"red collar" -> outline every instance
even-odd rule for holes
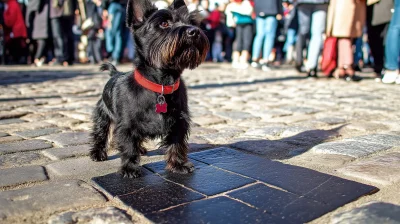
[[[178,78],[176,82],[173,85],[167,86],[160,85],[156,83],[152,82],[147,79],[137,70],[135,70],[134,73],[134,79],[143,87],[151,91],[162,94],[171,94],[179,88],[180,83],[180,79]]]

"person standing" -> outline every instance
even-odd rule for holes
[[[31,38],[36,41],[37,45],[36,50],[34,57],[34,65],[38,67],[42,66],[45,60],[45,54],[47,49],[49,45],[50,29],[49,12],[49,0],[32,0],[28,2],[27,10],[26,23],[28,28],[30,28],[31,32]]]
[[[400,84],[399,60],[400,50],[400,0],[394,0],[394,9],[390,23],[389,28],[387,35],[385,51],[385,59],[386,57],[385,68],[386,68],[384,76],[382,82],[386,84],[391,84],[393,83]]]
[[[366,19],[366,0],[331,0],[329,5],[327,23],[327,36],[337,37],[338,55],[338,67],[336,76],[343,77],[347,81],[360,81],[362,78],[356,75],[354,69],[354,59],[352,45],[352,40],[363,35],[363,29]]]
[[[271,0],[267,1],[263,0],[255,0],[256,26],[256,35],[254,39],[253,45],[252,58],[252,67],[261,67],[263,71],[269,71],[270,69],[267,64],[269,61],[269,56],[273,48],[275,41],[276,32],[278,25],[278,20],[282,19],[283,9],[282,0]],[[260,59],[261,50],[263,45],[262,58]]]
[[[325,32],[327,11],[328,7],[329,0],[297,0],[297,8],[299,28],[298,33],[296,47],[296,69],[300,72],[307,72],[309,77],[317,77],[318,57],[319,57],[323,42],[323,33]],[[303,62],[303,50],[306,42],[306,38],[310,35],[307,53],[307,63],[304,67]],[[342,4],[347,5],[347,2]]]
[[[109,54],[111,54],[111,63],[116,66],[120,61],[121,56],[123,48],[123,28],[125,17],[125,8],[122,6],[125,2],[118,0],[112,0],[107,7],[107,1],[103,1],[103,9],[107,8],[108,14],[108,25],[105,33],[106,35],[106,49]]]

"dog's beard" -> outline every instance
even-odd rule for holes
[[[158,41],[159,42],[154,42],[149,55],[151,64],[156,67],[161,68],[177,69],[182,70],[186,68],[193,69],[199,66],[206,58],[209,48],[209,43],[207,38],[202,32],[194,39],[190,39],[179,34],[179,30],[175,30],[169,35],[165,38]]]

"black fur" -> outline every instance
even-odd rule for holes
[[[93,161],[103,161],[107,159],[107,149],[115,147],[121,152],[122,165],[120,171],[124,177],[140,177],[139,163],[141,154],[146,154],[146,149],[141,144],[148,139],[162,138],[161,146],[167,148],[167,170],[179,173],[188,173],[194,170],[193,164],[188,162],[187,155],[188,150],[187,141],[190,129],[190,119],[185,82],[181,79],[179,88],[173,93],[164,95],[168,106],[166,114],[158,114],[154,111],[159,94],[146,89],[139,85],[135,80],[132,72],[122,73],[117,71],[115,67],[110,64],[103,64],[100,69],[110,71],[111,78],[105,86],[102,97],[97,104],[93,116],[94,127],[92,132],[93,144],[90,154]],[[195,69],[205,58],[209,47],[208,40],[202,31],[198,29],[197,12],[189,13],[183,0],[175,0],[167,10],[156,10],[149,0],[129,0],[127,10],[127,26],[132,29],[136,46],[136,53],[134,64],[137,70],[150,81],[164,85],[172,85],[181,75],[185,68]]]

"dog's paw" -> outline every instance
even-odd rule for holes
[[[136,178],[141,176],[141,170],[139,166],[128,166],[130,167],[125,167],[121,168],[119,172],[122,177],[125,178]]]
[[[167,170],[168,170],[173,173],[185,174],[192,173],[195,169],[194,164],[190,162],[187,162],[181,165],[177,165],[170,167],[171,166],[167,166]]]
[[[103,161],[107,160],[107,153],[104,151],[91,151],[90,154],[90,158],[94,161]]]

